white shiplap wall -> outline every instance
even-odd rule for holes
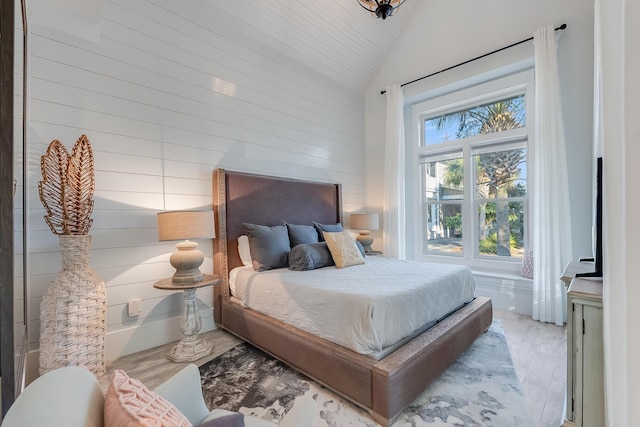
[[[331,81],[243,31],[240,20],[207,2],[160,0],[147,1],[105,0],[99,12],[100,39],[96,42],[40,22],[31,26],[30,86],[29,197],[29,270],[31,350],[38,349],[39,307],[44,290],[61,267],[57,238],[49,231],[42,218],[44,211],[37,195],[37,181],[41,179],[39,159],[52,139],[61,140],[69,149],[81,134],[88,135],[94,151],[96,184],[91,265],[106,282],[108,302],[106,360],[180,338],[177,325],[182,311],[182,296],[154,289],[153,283],[172,274],[168,259],[174,248],[173,242],[157,242],[155,214],[161,210],[211,208],[211,173],[215,167],[343,184],[345,213],[362,208],[364,201],[364,113],[363,94]],[[212,291],[209,287],[198,291],[205,328],[213,328],[211,307]],[[127,314],[127,300],[142,298],[142,315],[130,319]],[[202,270],[212,271],[212,244],[205,240],[199,245],[207,257]]]

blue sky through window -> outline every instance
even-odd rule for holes
[[[525,95],[520,95],[513,97],[481,105],[431,118],[424,121],[424,145],[438,144],[476,135],[492,133],[524,126],[526,122],[526,116]]]

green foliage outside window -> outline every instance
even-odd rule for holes
[[[462,217],[460,213],[457,213],[457,214],[453,216],[449,216],[445,218],[445,225],[448,229],[452,229],[456,230],[461,229],[462,225]]]
[[[479,242],[479,253],[486,255],[497,255],[497,233],[492,233],[487,237]],[[518,240],[515,235],[511,232],[510,239],[510,246],[514,249],[518,247]]]

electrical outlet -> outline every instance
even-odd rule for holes
[[[128,302],[128,314],[131,318],[132,317],[140,315],[141,311],[141,300],[139,299],[133,299]]]

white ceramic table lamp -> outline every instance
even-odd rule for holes
[[[203,276],[199,268],[204,260],[204,254],[197,249],[198,243],[187,239],[202,238],[215,238],[215,233],[213,211],[169,211],[157,213],[158,233],[158,240],[162,241],[186,239],[175,246],[179,250],[170,256],[170,263],[176,270],[172,278],[173,283],[187,285],[202,281]]]
[[[360,230],[360,235],[355,239],[362,244],[365,250],[365,254],[369,254],[374,253],[371,247],[373,239],[370,235],[370,230],[379,230],[379,215],[376,213],[355,213],[350,215],[350,224],[352,229]]]

